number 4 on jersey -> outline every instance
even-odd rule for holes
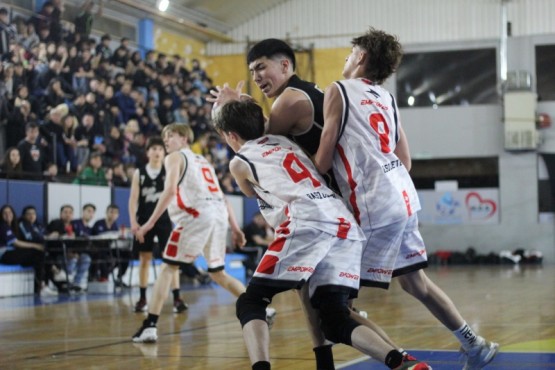
[[[315,178],[312,175],[308,169],[298,158],[294,153],[291,152],[286,155],[284,160],[282,164],[286,171],[289,175],[293,182],[298,183],[305,179],[310,179],[314,188],[321,187],[321,183]]]

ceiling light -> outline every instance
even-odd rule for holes
[[[157,6],[159,11],[164,12],[168,9],[169,5],[169,0],[157,0]]]

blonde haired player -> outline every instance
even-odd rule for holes
[[[244,285],[238,280],[227,274],[224,269],[227,230],[231,227],[233,245],[241,246],[245,244],[245,237],[236,221],[233,213],[224,196],[217,179],[214,169],[203,156],[193,153],[189,147],[194,138],[190,126],[181,124],[170,124],[163,129],[162,135],[168,154],[165,159],[166,177],[164,189],[151,216],[135,233],[137,239],[142,242],[146,233],[151,229],[162,214],[167,209],[174,226],[162,256],[164,262],[155,284],[150,301],[148,316],[132,339],[136,342],[157,342],[157,322],[170,285],[175,272],[181,263],[193,263],[198,256],[204,255],[208,264],[208,273],[213,280],[237,297],[245,291]]]

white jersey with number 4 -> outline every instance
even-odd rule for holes
[[[241,148],[233,160],[241,160],[248,164],[250,169],[250,180],[253,184],[258,197],[258,201],[261,212],[271,226],[277,230],[283,224],[293,220],[344,239],[364,240],[361,230],[357,226],[353,217],[338,195],[328,188],[322,176],[318,174],[313,164],[303,151],[293,142],[283,136],[267,135],[257,139],[246,142]]]
[[[343,115],[333,165],[335,175],[344,199],[348,202],[356,219],[365,230],[383,226],[407,218],[421,208],[414,185],[407,170],[394,152],[399,139],[400,123],[398,109],[394,98],[388,91],[366,79],[350,79],[336,82],[335,83],[343,99]]]
[[[228,215],[223,193],[218,182],[214,169],[210,163],[202,156],[194,153],[187,148],[180,151],[184,161],[184,171],[178,183],[177,194],[169,205],[168,212],[171,219],[174,224],[184,220],[203,220],[214,217],[227,219]]]

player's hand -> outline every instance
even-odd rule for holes
[[[139,227],[139,228],[135,233],[135,237],[139,242],[139,243],[143,244],[145,239],[144,238],[146,233],[148,233],[152,228],[152,227],[148,222],[143,225]]]
[[[231,234],[233,246],[241,248],[246,244],[246,239],[244,233],[240,230],[233,231],[232,229],[232,234]]]
[[[239,81],[235,89],[230,88],[228,83],[224,83],[223,87],[218,85],[214,89],[210,90],[210,94],[206,98],[207,101],[211,102],[220,107],[226,104],[227,102],[235,100],[240,100],[241,96],[242,89],[244,85],[244,81]]]

